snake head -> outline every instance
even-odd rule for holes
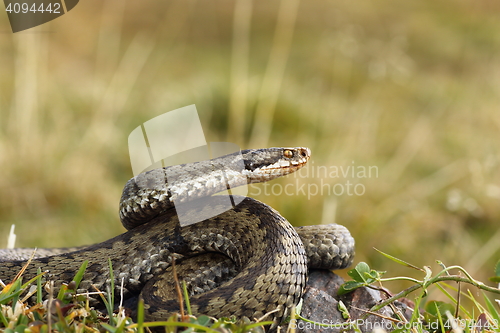
[[[254,149],[241,151],[243,157],[245,168],[244,172],[247,177],[248,183],[254,183],[266,181],[285,175],[292,173],[303,167],[309,160],[311,153],[310,149],[305,147],[285,148],[278,148]]]

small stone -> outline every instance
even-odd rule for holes
[[[304,295],[301,316],[318,323],[327,324],[336,324],[341,325],[347,321],[339,310],[339,301],[342,301],[348,309],[351,322],[357,322],[361,332],[371,332],[377,328],[381,328],[387,331],[393,330],[392,324],[389,320],[373,315],[362,318],[366,313],[366,311],[387,297],[379,291],[365,287],[359,288],[350,293],[339,297],[337,293],[340,286],[345,281],[340,277],[329,270],[311,270]],[[345,330],[346,327],[323,327],[319,325],[298,320],[296,324],[297,332],[303,333],[338,332]],[[386,306],[377,312],[383,316],[395,318],[394,313],[390,307]],[[395,302],[394,305],[404,314],[407,308],[404,304]]]

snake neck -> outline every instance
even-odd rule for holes
[[[250,149],[205,161],[171,166],[152,170],[142,173],[128,181],[124,188],[120,202],[120,218],[124,226],[129,230],[149,221],[155,217],[179,204],[183,204],[199,198],[207,197],[225,190],[252,183],[265,182],[296,171],[306,164],[310,156],[310,149],[300,147],[298,148],[282,148]]]

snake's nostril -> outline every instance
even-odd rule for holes
[[[310,150],[307,148],[301,148],[300,151],[300,155],[304,158],[306,158],[310,156]]]

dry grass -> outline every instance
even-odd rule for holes
[[[371,2],[321,1],[270,3],[239,1],[234,8],[231,1],[205,2],[183,1],[160,2],[86,1],[68,14],[44,26],[13,35],[4,32],[0,40],[0,168],[0,235],[6,235],[12,223],[17,224],[18,246],[62,246],[88,244],[106,239],[122,231],[118,221],[117,208],[122,186],[131,175],[126,145],[128,133],[141,123],[159,114],[190,104],[196,104],[209,141],[231,141],[245,148],[260,146],[309,146],[314,157],[309,170],[324,166],[377,166],[379,172],[377,178],[322,177],[325,184],[359,182],[367,189],[363,196],[283,195],[258,196],[278,210],[295,225],[334,221],[348,226],[357,240],[357,261],[368,261],[375,269],[400,273],[371,248],[375,247],[418,265],[433,264],[435,259],[462,266],[484,281],[500,256],[498,227],[500,192],[499,103],[500,39],[499,6],[496,2],[450,1]],[[321,179],[310,175],[297,180],[299,184],[321,184]],[[10,30],[5,15],[0,15],[0,26],[3,32]],[[297,181],[293,176],[280,183]]]

